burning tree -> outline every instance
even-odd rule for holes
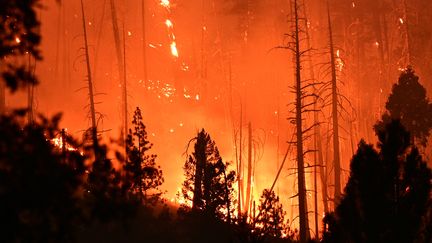
[[[141,111],[138,106],[134,113],[132,124],[133,124],[133,130],[129,128],[129,132],[127,136],[126,145],[127,157],[123,168],[124,168],[126,180],[124,185],[132,195],[136,196],[141,203],[155,202],[160,197],[161,193],[158,187],[163,184],[164,179],[160,167],[155,164],[156,155],[147,153],[153,145],[148,141],[147,136],[146,128],[142,121]],[[154,194],[148,194],[152,192]]]
[[[414,71],[411,67],[407,67],[401,74],[399,78],[398,83],[393,85],[392,92],[389,96],[386,105],[387,112],[382,115],[382,121],[380,121],[374,126],[377,131],[381,130],[391,119],[399,119],[403,125],[411,134],[411,139],[421,145],[425,146],[432,126],[432,105],[426,95],[426,90],[419,82],[419,77],[415,75]]]
[[[233,207],[231,206],[233,195],[233,185],[235,181],[235,172],[226,170],[229,164],[223,162],[215,143],[206,132],[203,128],[193,140],[197,140],[194,146],[194,152],[187,159],[184,166],[184,171],[186,179],[183,183],[182,193],[184,198],[188,201],[192,203],[192,211],[202,212],[208,216],[223,219],[230,223]]]

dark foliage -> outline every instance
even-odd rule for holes
[[[109,222],[115,220],[124,219],[131,216],[136,208],[136,204],[134,202],[127,199],[127,191],[122,185],[123,179],[120,172],[114,168],[111,160],[106,157],[106,148],[100,145],[99,149],[101,156],[93,162],[88,173],[87,181],[85,184],[85,192],[84,200],[86,204],[87,215],[86,216],[93,220],[99,220],[102,222]]]
[[[3,69],[1,78],[12,91],[16,91],[20,87],[30,84],[36,84],[37,81],[32,72],[27,69],[23,61],[27,60],[29,55],[37,60],[41,59],[39,48],[41,38],[39,32],[40,23],[37,18],[36,9],[41,7],[38,0],[0,0],[0,58],[2,61],[1,68]]]
[[[133,130],[129,128],[129,133],[127,137],[126,145],[127,151],[127,157],[123,168],[125,172],[125,183],[124,185],[130,194],[142,203],[153,204],[160,198],[161,194],[159,187],[164,181],[162,171],[159,166],[157,166],[155,161],[156,155],[147,153],[153,145],[148,141],[147,136],[146,128],[142,121],[142,117],[140,109],[138,107],[134,113],[132,124],[133,124]]]
[[[375,131],[383,130],[384,126],[393,119],[399,119],[404,127],[411,133],[413,139],[421,145],[426,145],[429,134],[432,127],[432,105],[426,95],[426,90],[419,82],[419,77],[415,75],[414,71],[410,66],[404,71],[402,72],[397,83],[393,85],[392,92],[388,98],[386,105],[387,113],[383,114],[382,120],[375,125]]]
[[[183,184],[182,193],[184,198],[188,201],[192,203],[192,210],[202,212],[206,215],[216,218],[230,220],[229,216],[232,215],[233,205],[232,207],[233,195],[233,184],[235,180],[235,171],[227,171],[228,163],[223,163],[215,143],[203,129],[197,135],[193,154],[189,156],[184,166],[184,170],[186,179]]]
[[[254,222],[254,231],[260,241],[265,242],[273,242],[271,241],[278,238],[282,238],[282,234],[284,233],[288,235],[293,232],[289,232],[289,226],[285,222],[284,218],[286,213],[283,209],[283,207],[279,200],[279,196],[275,195],[274,191],[270,191],[267,189],[265,189],[262,194],[260,200],[260,204],[258,207],[259,214],[257,218]]]
[[[81,219],[81,210],[79,206],[79,193],[84,171],[83,158],[78,152],[68,151],[66,156],[61,150],[54,147],[50,140],[60,132],[57,126],[60,116],[55,116],[51,121],[41,117],[30,126],[22,126],[25,116],[25,112],[16,112],[8,116],[4,115],[0,117],[0,225],[0,242],[61,242],[73,240],[74,231],[77,224]]]
[[[377,132],[379,140],[378,147],[381,151],[376,151],[373,146],[361,141],[356,154],[352,157],[350,176],[345,190],[345,194],[340,204],[333,215],[327,215],[324,221],[328,226],[328,230],[324,235],[325,242],[415,242],[422,234],[422,225],[427,209],[431,188],[431,171],[421,157],[416,147],[412,146],[409,134],[399,121],[393,121]]]

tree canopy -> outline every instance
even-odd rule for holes
[[[377,130],[379,142],[379,152],[371,145],[361,141],[356,152],[351,161],[350,174],[343,198],[333,214],[326,217],[325,222],[329,227],[324,236],[325,242],[414,242],[421,231],[423,219],[427,211],[431,189],[431,182],[432,176],[431,171],[419,153],[416,147],[411,144],[409,134],[399,121],[391,121],[381,130]]]
[[[375,129],[382,130],[387,122],[388,123],[393,119],[399,119],[404,127],[409,131],[412,136],[411,138],[422,145],[426,145],[429,134],[432,127],[432,105],[426,95],[426,90],[419,82],[419,78],[411,67],[407,67],[401,74],[397,83],[393,85],[391,94],[389,96],[386,105],[387,112],[382,116],[382,120],[375,125]]]

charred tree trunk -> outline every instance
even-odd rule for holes
[[[124,60],[122,56],[122,51],[121,44],[120,33],[118,25],[116,5],[115,4],[115,0],[110,0],[110,4],[112,20],[112,24],[116,53],[118,64],[118,73],[121,84],[123,88],[122,92],[123,114],[124,118],[123,131],[124,135],[123,140],[125,147],[126,145],[126,137],[128,132],[127,129],[127,95],[125,94],[126,86],[125,71],[124,64]]]
[[[304,165],[303,137],[302,103],[303,98],[302,95],[301,63],[300,40],[299,33],[300,33],[299,24],[298,7],[297,0],[294,0],[294,12],[295,30],[294,34],[295,48],[295,65],[296,75],[295,88],[296,93],[295,106],[296,114],[295,118],[296,130],[297,161],[298,177],[298,187],[299,209],[300,231],[300,242],[304,243],[308,241],[309,235],[308,220],[305,176]]]
[[[128,157],[128,150],[126,142],[128,134],[128,109],[127,88],[127,82],[126,61],[126,43],[125,28],[123,24],[123,74],[123,79],[124,81],[122,89],[123,106],[123,110],[124,114],[123,113],[124,125],[123,123],[124,129],[124,136],[125,158],[127,161]]]
[[[248,128],[248,162],[247,181],[246,193],[245,208],[245,213],[248,218],[249,209],[250,209],[251,190],[251,186],[252,168],[252,131],[251,124],[249,121]]]
[[[318,90],[316,82],[314,70],[314,66],[312,60],[311,55],[308,55],[308,62],[311,81],[314,82],[313,89],[313,105],[314,137],[314,190],[314,211],[315,229],[316,239],[318,239],[319,226],[319,222],[318,215],[319,217],[318,200],[318,180],[317,175],[319,170],[321,182],[321,186],[323,205],[324,212],[327,213],[328,212],[327,195],[327,187],[323,157],[322,153],[322,149],[321,132],[319,116],[318,102],[319,102]],[[307,17],[304,25],[308,49],[311,49],[311,38],[309,30],[307,24]],[[306,10],[307,9],[303,8],[304,15],[306,18]],[[303,0],[303,5],[305,4]]]
[[[199,133],[195,147],[196,146],[195,150],[196,156],[195,174],[194,183],[194,191],[192,209],[202,209],[203,206],[202,203],[203,196],[202,185],[204,174],[205,165],[206,161],[206,148],[205,137],[201,137]]]
[[[84,46],[86,62],[87,76],[89,96],[91,121],[91,135],[93,144],[93,148],[96,160],[99,160],[101,155],[100,154],[98,141],[97,134],[97,130],[96,113],[95,109],[94,96],[92,78],[90,61],[89,54],[87,35],[86,24],[85,12],[84,9],[83,0],[81,0],[81,5],[82,19],[84,38]]]
[[[142,43],[143,47],[142,53],[143,57],[143,72],[144,84],[147,89],[148,76],[147,65],[147,57],[146,50],[147,46],[146,41],[146,24],[145,26],[146,20],[146,7],[145,0],[143,0],[141,1],[142,5]]]
[[[331,79],[332,103],[332,111],[333,145],[333,155],[334,177],[334,201],[335,209],[340,199],[341,193],[341,184],[340,180],[341,174],[340,158],[339,143],[339,138],[338,103],[337,77],[336,72],[336,67],[334,49],[332,29],[330,14],[329,6],[327,6],[328,23],[329,37],[330,59],[331,67]]]

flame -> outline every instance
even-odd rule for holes
[[[174,41],[172,41],[171,45],[170,43],[171,53],[172,55],[177,58],[179,57],[178,51],[176,46],[176,42]]]
[[[168,0],[161,0],[160,4],[166,8],[169,9],[170,7],[170,1]]]
[[[172,24],[171,20],[167,19],[165,22],[166,26],[169,28],[173,28],[173,24]]]

